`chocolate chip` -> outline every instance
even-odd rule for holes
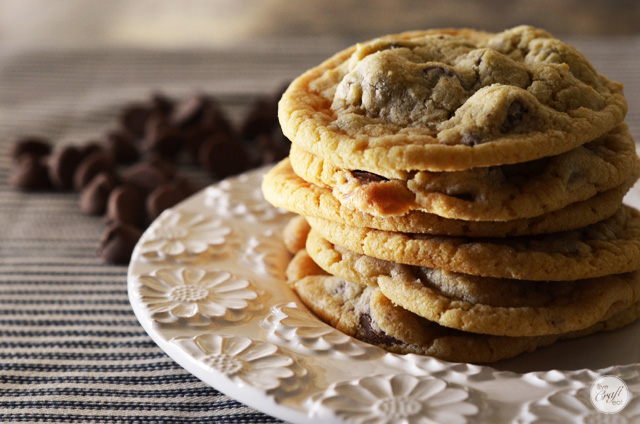
[[[423,74],[429,78],[434,77],[438,79],[444,77],[454,77],[458,78],[458,75],[451,69],[445,67],[443,66],[431,65],[423,68]]]
[[[117,163],[126,164],[132,163],[139,159],[140,155],[135,145],[133,137],[128,133],[124,131],[111,131],[106,134],[104,142],[105,149],[114,159]]]
[[[468,146],[472,147],[481,143],[483,139],[482,136],[474,133],[464,133],[461,139],[461,143],[467,146]]]
[[[449,196],[463,201],[472,202],[475,200],[475,196],[473,194],[469,193],[448,193],[447,195]]]
[[[551,157],[542,158],[530,161],[513,164],[507,164],[499,166],[499,170],[512,184],[517,183],[519,184],[528,179],[536,177],[545,172],[551,161]]]
[[[363,313],[360,317],[359,323],[363,338],[366,342],[377,345],[391,345],[400,344],[400,341],[382,332],[375,330],[372,326],[372,319],[369,314]]]
[[[75,190],[80,191],[99,173],[107,171],[113,171],[114,165],[109,155],[108,155],[103,151],[101,150],[91,154],[80,162],[74,175],[74,181],[73,185]]]
[[[229,121],[221,109],[215,103],[211,102],[203,109],[198,125],[193,125],[182,130],[185,147],[189,156],[193,163],[198,163],[199,150],[202,145],[208,138],[222,134],[226,134],[233,137],[233,128]]]
[[[170,162],[166,160],[160,156],[152,153],[146,158],[145,162],[153,166],[158,168],[167,175],[169,179],[173,178],[175,174],[175,166]]]
[[[248,165],[248,158],[245,149],[240,141],[226,134],[220,134],[206,140],[202,145],[199,151],[199,155],[200,163],[211,173],[219,178],[223,178],[240,173],[247,169]]]
[[[100,142],[95,141],[91,141],[78,148],[80,149],[81,157],[81,161],[88,157],[97,152],[103,152],[104,150]]]
[[[179,175],[174,178],[170,183],[171,185],[175,185],[177,189],[181,190],[184,194],[185,198],[190,196],[200,190],[203,187],[199,187],[186,177]]]
[[[75,173],[82,158],[82,153],[76,146],[66,146],[56,150],[48,159],[48,164],[49,176],[51,181],[55,187],[66,190],[73,189],[73,182]]]
[[[170,181],[173,177],[173,171],[162,162],[157,160],[156,163],[148,162],[142,162],[131,167],[123,176],[124,183],[135,187],[145,194],[152,192],[155,188]]]
[[[171,118],[171,123],[180,128],[184,128],[196,124],[200,119],[205,109],[209,103],[209,99],[202,95],[195,95],[185,101],[179,103],[173,111]]]
[[[253,166],[259,166],[277,162],[285,158],[289,152],[289,145],[279,141],[271,135],[264,134],[257,137],[254,142],[252,152],[254,156],[253,160],[251,162]]]
[[[262,98],[257,100],[241,124],[240,131],[241,136],[246,139],[251,139],[256,137],[261,134],[269,134],[278,123],[277,114],[277,104],[270,99]]]
[[[129,224],[116,222],[110,225],[106,230],[101,240],[97,253],[104,261],[114,264],[126,264],[130,261],[131,255],[135,246],[142,234],[140,230]]]
[[[100,172],[84,187],[80,194],[79,200],[80,208],[83,212],[92,215],[101,215],[105,212],[109,196],[111,192],[117,185],[117,180],[113,173],[107,172]]]
[[[132,104],[123,109],[119,117],[120,125],[127,131],[137,137],[143,137],[145,130],[147,121],[151,113],[148,106],[141,104]]]
[[[161,93],[153,93],[151,100],[151,109],[157,114],[168,116],[170,115],[174,108],[175,104],[174,100]]]
[[[44,138],[29,136],[20,139],[13,143],[10,149],[10,155],[14,160],[18,160],[21,155],[26,154],[36,157],[40,157],[49,155],[52,149],[51,146],[50,141]]]
[[[186,198],[189,193],[185,187],[178,183],[167,183],[169,184],[164,184],[158,187],[147,197],[146,206],[146,210],[149,217],[152,220],[159,216],[163,211],[175,205]]]
[[[519,125],[522,121],[527,111],[526,107],[518,100],[512,102],[507,111],[507,115],[501,127],[501,132],[508,132],[512,130]]]
[[[338,295],[342,295],[345,293],[346,289],[346,283],[343,279],[336,284],[336,285],[332,287],[331,294],[334,296]]]
[[[144,141],[144,147],[146,151],[154,152],[166,159],[176,161],[179,152],[185,144],[184,136],[182,132],[176,128],[169,125],[163,117],[155,116],[149,120]]]
[[[119,222],[132,225],[139,228],[144,225],[146,218],[144,197],[139,190],[131,186],[121,185],[112,190],[107,201],[106,222]]]
[[[217,134],[206,128],[197,127],[183,131],[184,136],[185,148],[189,158],[193,164],[199,164],[199,151],[203,143],[209,138]]]
[[[29,191],[46,190],[51,188],[51,183],[49,178],[47,166],[43,163],[43,159],[39,156],[28,153],[23,153],[18,157],[18,161],[12,172],[10,179],[10,183],[14,188],[25,191]]]
[[[220,107],[212,101],[209,101],[203,111],[198,126],[212,133],[224,132],[228,133],[232,133],[232,127],[228,119]]]
[[[355,170],[350,172],[361,184],[365,185],[379,182],[388,181],[388,179],[384,177],[370,172],[358,170]]]

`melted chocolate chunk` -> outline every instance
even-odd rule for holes
[[[351,172],[352,176],[358,180],[361,184],[365,185],[379,182],[388,181],[388,179],[382,176],[366,171],[355,170]]]
[[[467,146],[468,146],[472,147],[481,143],[483,139],[480,135],[473,133],[464,133],[461,139],[461,143]]]
[[[507,115],[501,127],[501,132],[507,132],[511,131],[521,123],[524,117],[527,112],[527,110],[521,102],[516,100],[508,107]]]
[[[472,202],[475,200],[475,196],[473,194],[469,193],[448,193],[448,196],[458,199],[463,201]]]
[[[454,77],[458,78],[458,75],[452,70],[442,66],[437,66],[429,66],[423,69],[423,74],[428,77],[432,77],[435,76],[436,78],[447,77]]]
[[[372,319],[370,315],[365,313],[361,315],[359,320],[360,326],[364,340],[369,343],[377,345],[390,345],[401,344],[400,341],[384,333],[374,330],[372,326]]]
[[[547,157],[531,161],[505,165],[501,165],[500,169],[505,176],[511,181],[521,181],[535,177],[543,173],[549,164],[551,158]]]

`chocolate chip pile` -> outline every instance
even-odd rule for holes
[[[28,136],[19,139],[12,145],[10,153],[15,163],[9,183],[16,189],[31,192],[46,191],[75,191],[79,193],[79,206],[84,213],[104,217],[107,227],[96,253],[107,263],[128,264],[133,249],[144,229],[163,211],[181,201],[200,188],[180,171],[191,167],[202,167],[214,179],[221,179],[284,158],[288,153],[289,144],[280,131],[277,119],[277,101],[281,94],[279,90],[275,95],[261,97],[255,100],[242,120],[236,126],[231,122],[213,97],[201,94],[179,101],[162,94],[154,94],[150,99],[125,106],[118,115],[117,127],[104,133],[98,141],[53,148],[50,138]]]

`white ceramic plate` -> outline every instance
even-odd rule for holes
[[[279,236],[290,215],[265,203],[259,188],[265,168],[214,184],[161,215],[145,232],[134,251],[128,274],[129,300],[141,324],[159,347],[188,371],[220,391],[252,407],[293,423],[359,423],[570,422],[596,422],[606,417],[595,409],[589,392],[596,378],[612,374],[625,381],[630,400],[614,417],[640,423],[640,322],[618,331],[563,342],[491,367],[446,362],[423,356],[393,354],[351,338],[326,325],[310,314],[286,285],[283,276],[289,257]],[[633,203],[640,198],[637,191],[626,198]]]

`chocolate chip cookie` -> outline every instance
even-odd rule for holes
[[[584,227],[612,216],[620,206],[625,194],[635,181],[635,176],[616,188],[597,194],[586,200],[570,204],[561,209],[531,218],[525,218],[506,221],[467,221],[456,219],[447,219],[431,213],[415,210],[400,216],[377,216],[346,206],[335,197],[331,189],[307,182],[293,172],[289,158],[278,164],[265,175],[262,187],[265,198],[274,205],[302,215],[320,218],[353,226],[398,232],[477,237],[507,237],[559,232]]]
[[[628,206],[622,206],[613,216],[605,220],[580,229],[545,235],[504,238],[482,238],[458,237],[391,232],[351,226],[317,218],[307,217],[311,227],[332,243],[363,254],[394,262],[440,269],[474,275],[502,278],[542,281],[565,281],[597,277],[633,271],[640,268],[640,212]]]
[[[393,352],[427,355],[449,361],[483,363],[494,362],[505,359],[549,345],[559,340],[585,336],[596,332],[612,330],[629,324],[637,319],[640,314],[640,304],[637,303],[605,320],[580,331],[536,337],[513,337],[476,334],[444,327],[393,304],[377,287],[360,285],[325,273],[316,266],[305,251],[300,250],[286,272],[296,278],[288,281],[303,302],[322,320],[346,334]]]
[[[609,190],[637,177],[640,170],[640,160],[636,154],[635,143],[625,123],[598,138],[559,155],[516,164],[477,168],[455,172],[434,172],[420,171],[412,172],[404,179],[389,178],[383,175],[357,170],[342,169],[323,159],[307,152],[293,144],[290,155],[292,169],[303,179],[318,186],[330,188],[337,199],[346,206],[376,216],[400,216],[414,210],[432,213],[446,218],[470,221],[505,221],[538,216],[590,198],[598,193]]]
[[[284,133],[293,143],[341,168],[383,174],[395,171],[400,179],[409,171],[450,171],[523,162],[559,154],[596,139],[622,122],[628,108],[620,85],[599,74],[579,51],[542,30],[528,26],[520,26],[495,34],[471,30],[427,30],[386,36],[350,47],[301,75],[288,87],[279,104],[279,120]]]
[[[640,300],[640,271],[585,280],[556,282],[515,280],[474,276],[437,269],[399,264],[370,257],[335,246],[312,231],[306,243],[307,254],[325,271],[348,281],[366,286],[377,286],[394,304],[443,326],[469,332],[513,337],[538,336],[581,330],[597,323],[629,307]]]

